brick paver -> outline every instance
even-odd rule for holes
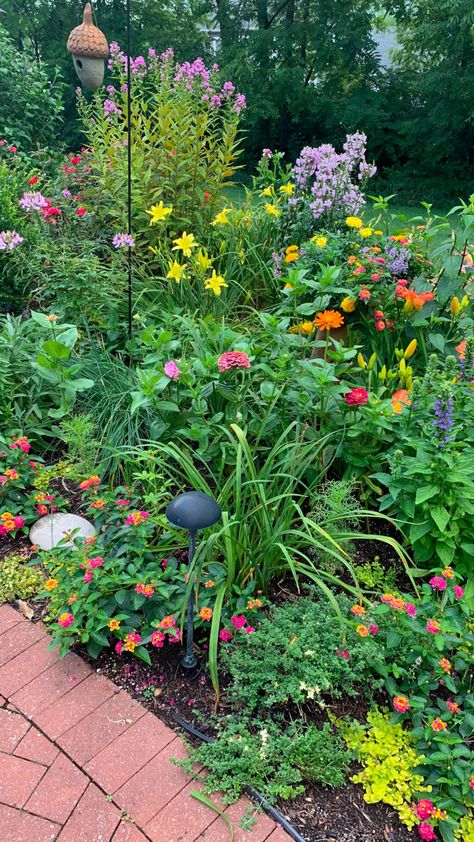
[[[0,842],[198,842],[227,842],[229,832],[223,820],[213,811],[191,796],[192,790],[200,788],[170,758],[185,758],[186,750],[181,739],[157,718],[73,653],[60,660],[57,651],[48,649],[50,638],[42,629],[25,620],[10,606],[2,605],[0,613]],[[225,810],[235,826],[235,842],[282,842],[290,838],[267,816],[259,813],[252,831],[244,832],[238,825],[250,803],[243,799]],[[220,806],[219,797],[212,798]]]

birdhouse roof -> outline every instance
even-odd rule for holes
[[[67,50],[74,55],[91,58],[106,58],[109,54],[109,48],[107,40],[103,32],[94,25],[92,21],[92,8],[89,2],[84,8],[83,23],[71,31],[67,43]]]

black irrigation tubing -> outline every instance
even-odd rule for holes
[[[307,842],[292,825],[287,820],[280,811],[271,805],[262,793],[252,787],[247,785],[245,788],[245,792],[264,809],[266,813],[272,817],[295,842]],[[206,743],[212,743],[213,739],[206,735],[184,720],[175,710],[171,710],[171,714],[174,720],[187,732],[198,739]]]

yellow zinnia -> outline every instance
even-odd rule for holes
[[[166,277],[169,279],[173,279],[178,285],[184,276],[185,278],[184,272],[187,267],[186,263],[182,265],[176,261],[169,261],[169,271]]]
[[[299,258],[299,247],[296,245],[292,245],[287,247],[285,254],[285,263],[291,263]]]
[[[315,327],[313,323],[308,321],[305,321],[293,326],[289,330],[290,333],[298,333],[306,335],[310,335],[315,332]]]
[[[373,229],[369,227],[364,227],[359,230],[359,234],[364,238],[367,238],[373,235]]]
[[[204,285],[205,289],[211,290],[215,295],[220,296],[222,288],[229,286],[225,281],[224,277],[216,274],[214,269],[210,278],[206,280]]]
[[[342,301],[340,306],[344,312],[350,313],[355,311],[357,303],[357,299],[346,296]]]
[[[198,246],[193,234],[187,234],[185,230],[181,236],[173,241],[174,245],[175,244],[172,250],[181,250],[185,256],[189,257],[191,254],[191,249]]]
[[[353,216],[348,216],[346,219],[346,225],[351,228],[355,228],[357,229],[362,227],[363,223],[361,219],[357,217]]]
[[[151,216],[150,225],[160,222],[164,220],[171,214],[173,210],[173,206],[171,205],[167,207],[163,206],[163,201],[160,201],[158,205],[152,205],[150,210],[148,210],[145,212]]]
[[[311,242],[315,244],[318,248],[325,248],[327,244],[327,237],[323,236],[318,236],[316,235],[311,238]]]

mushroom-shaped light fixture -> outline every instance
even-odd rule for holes
[[[67,43],[67,49],[72,55],[74,65],[79,78],[86,89],[90,91],[94,91],[100,88],[103,82],[104,74],[104,60],[109,56],[109,47],[104,33],[93,24],[91,3],[87,3],[84,8],[83,23],[71,31]]]

